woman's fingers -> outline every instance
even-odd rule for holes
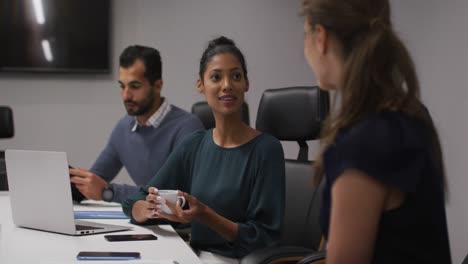
[[[175,207],[170,209],[177,215],[182,218],[184,218],[184,211],[181,207],[180,205],[180,201],[179,199],[176,203],[176,206],[173,206]]]
[[[197,202],[198,200],[194,197],[190,195],[187,193],[180,191],[179,190],[179,195],[184,197],[189,204],[193,204]]]
[[[179,216],[174,214],[170,214],[165,212],[160,208],[158,210],[159,217],[167,219],[171,221],[178,222],[180,222]],[[175,204],[171,203],[171,202],[164,199],[164,200],[161,202],[165,204],[170,211],[175,212],[176,208]]]
[[[158,212],[159,209],[160,211],[161,206],[162,205],[151,202],[147,202],[146,209],[146,216],[149,218],[157,218],[159,217]]]
[[[186,219],[184,210],[180,207],[179,201],[176,202],[176,204],[172,203],[169,201],[165,200],[165,204],[169,210],[170,209],[173,213],[174,214],[171,214],[167,213],[160,209],[158,210],[159,216],[160,218],[164,218],[167,219],[171,221],[185,223],[190,222]]]
[[[158,189],[154,187],[149,187],[148,189],[148,193],[151,194],[157,195],[158,193]]]
[[[163,203],[162,202],[162,197],[158,195],[148,194],[145,199],[148,202],[159,204]]]
[[[170,201],[164,200],[164,204],[173,212],[176,212],[176,206],[177,208],[176,204],[171,203]]]
[[[148,202],[153,203],[160,204],[162,203],[162,199],[159,195],[158,193],[158,189],[154,187],[149,187],[148,190],[148,195],[147,195],[145,200]]]

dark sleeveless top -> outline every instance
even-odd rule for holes
[[[324,166],[326,181],[321,216],[321,223],[325,236],[328,236],[331,204],[331,189],[336,179],[347,169],[357,169],[376,179],[389,187],[394,187],[406,194],[406,198],[402,205],[398,208],[383,212],[378,228],[374,251],[373,263],[451,263],[445,208],[443,180],[442,174],[434,158],[430,130],[422,122],[398,112],[384,112],[376,114],[369,115],[349,129],[338,134],[335,145],[330,146],[324,154]],[[359,243],[359,237],[356,237],[356,243]]]

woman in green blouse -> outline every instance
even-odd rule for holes
[[[249,88],[245,58],[231,39],[220,37],[210,42],[200,61],[199,79],[197,83],[197,90],[205,96],[215,118],[215,128],[196,132],[187,137],[171,155],[158,173],[152,178],[147,187],[132,197],[123,204],[124,211],[136,223],[145,223],[154,219],[164,218],[175,222],[192,223],[191,246],[200,253],[200,259],[212,259],[216,263],[238,263],[238,259],[258,248],[275,245],[279,238],[283,220],[285,195],[284,162],[283,150],[279,141],[270,135],[259,132],[241,121],[241,111],[245,93]],[[158,189],[178,189],[180,195],[184,196],[188,203],[187,209],[163,200],[158,194]],[[175,214],[167,214],[161,211],[161,203],[165,203]]]

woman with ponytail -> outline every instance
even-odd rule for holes
[[[211,41],[201,57],[197,90],[205,96],[215,118],[215,128],[196,132],[187,137],[169,157],[165,164],[149,183],[147,187],[132,197],[123,204],[124,212],[129,215],[134,223],[151,223],[158,219],[167,219],[174,222],[191,223],[191,246],[198,254],[203,263],[239,263],[238,259],[256,249],[275,245],[279,239],[284,214],[285,182],[284,154],[280,142],[272,136],[259,132],[242,122],[241,113],[245,94],[249,89],[249,84],[244,56],[231,39],[220,37]],[[179,195],[184,196],[190,207],[184,208],[163,200],[157,189],[179,189]],[[162,209],[162,203],[166,204],[175,214],[165,213]]]
[[[321,225],[327,241],[327,264],[346,263],[451,263],[445,209],[445,178],[441,147],[435,127],[419,96],[419,85],[414,64],[407,50],[392,28],[390,17],[390,5],[388,0],[304,0],[303,7],[305,38],[305,56],[314,72],[322,89],[335,91],[334,106],[322,129],[322,150],[316,163],[316,183],[325,180],[325,186],[321,216]]]

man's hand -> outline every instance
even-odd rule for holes
[[[69,173],[74,176],[71,177],[71,182],[75,184],[77,188],[87,199],[98,200],[102,200],[102,191],[107,187],[108,183],[99,176],[81,167],[77,169],[69,169]]]

